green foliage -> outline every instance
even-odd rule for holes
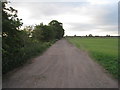
[[[55,42],[57,34],[62,34],[60,33],[55,33],[58,32],[56,28],[59,27],[61,31],[62,30],[64,29],[58,24],[57,26],[46,25],[43,25],[42,23],[39,25],[34,26],[36,27],[30,26],[26,26],[23,30],[19,30],[22,25],[21,18],[20,20],[17,16],[17,10],[13,9],[12,7],[6,8],[6,6],[7,2],[3,2],[2,5],[2,25],[3,29],[2,36],[2,70],[3,74],[4,74],[17,67],[23,65],[26,61],[34,56],[35,56],[43,52],[44,51]],[[62,36],[60,35],[59,39],[63,37],[63,33]]]
[[[3,74],[4,74],[13,69],[22,65],[29,59],[37,55],[38,55],[47,49],[51,44],[49,43],[39,43],[33,42],[35,43],[30,42],[32,43],[29,43],[29,45],[27,45],[24,47],[19,49],[19,52],[16,51],[16,53],[2,52],[5,54],[2,54],[7,56],[3,56],[4,58],[3,59],[3,63],[2,61],[3,65],[2,68],[3,66]]]
[[[6,67],[4,66],[9,64],[9,62],[10,62],[15,59],[13,58],[17,56],[14,56],[19,52],[21,47],[23,47],[23,44],[19,33],[21,32],[19,31],[18,30],[22,24],[21,21],[21,19],[18,19],[17,16],[17,10],[13,9],[12,7],[6,8],[6,4],[8,3],[4,2],[2,4],[2,25],[3,29],[2,34],[2,50],[3,56],[2,54],[3,60],[2,62],[3,66],[3,72],[5,69],[6,68],[12,69],[8,67]]]
[[[107,70],[108,70],[108,72],[112,74],[115,78],[119,78],[120,76],[118,76],[118,38],[81,38],[75,37],[73,38],[67,38],[69,41],[70,42],[74,44],[79,48],[80,48],[89,52],[91,57],[93,58],[98,62]]]
[[[64,29],[62,27],[62,23],[61,23],[56,20],[52,20],[49,24],[53,29],[55,33],[56,32],[55,34],[57,35],[55,35],[56,39],[61,39],[64,35]]]
[[[44,25],[43,25],[39,24],[41,25],[36,25],[34,30],[33,31],[32,36],[33,34],[33,38],[39,41],[47,41],[48,42],[55,39],[55,34],[53,30],[50,26]]]
[[[41,25],[36,25],[32,33],[32,37],[36,40],[38,41],[42,41],[44,37],[42,34],[43,32],[43,24],[39,24]]]
[[[53,20],[48,24],[50,25],[43,25],[43,23],[39,24],[41,25],[36,25],[32,33],[33,38],[39,41],[45,41],[49,42],[49,41],[57,39],[61,39],[62,38],[64,34],[64,30],[62,26],[62,23],[59,22],[55,20]]]
[[[17,18],[17,10],[13,9],[12,7],[8,8],[5,7],[6,3],[2,3],[2,25],[3,29],[2,33],[3,45],[3,50],[5,51],[9,49],[9,51],[14,52],[14,50],[11,51],[9,47],[16,48],[18,48],[22,46],[22,41],[20,39],[19,34],[20,30],[19,32],[18,30],[22,24],[20,21],[21,21],[21,20]]]

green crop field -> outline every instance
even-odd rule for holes
[[[118,38],[111,37],[107,38],[103,38],[97,37],[96,38],[92,37],[68,37],[67,40],[71,43],[78,47],[79,48],[88,52],[91,57],[99,63],[110,73],[116,78],[118,78]]]

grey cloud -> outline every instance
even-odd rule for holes
[[[72,30],[75,31],[88,31],[90,29],[96,29],[97,27],[97,26],[89,24],[85,24],[77,23],[69,23],[69,25],[74,26],[70,29]]]
[[[77,23],[69,23],[69,25],[73,26],[72,29],[72,30],[77,31],[89,31],[91,29],[99,29],[105,31],[103,30],[108,31],[115,31],[116,33],[117,29],[117,25],[96,25],[92,24],[94,25],[89,24],[85,24]]]
[[[117,15],[118,15],[117,12],[117,5],[116,3],[108,5],[88,5],[90,4],[86,2],[78,3],[48,3],[31,2],[27,3],[19,3],[15,2],[17,3],[13,3],[13,6],[18,7],[24,9],[24,8],[28,9],[31,13],[29,17],[29,19],[33,19],[36,20],[44,18],[54,17],[54,16],[56,17],[62,15],[64,15],[69,13],[69,15],[75,14],[78,15],[85,15],[89,16],[95,20],[91,21],[91,23],[84,23],[86,24],[80,23],[72,23],[72,19],[71,22],[62,22],[63,24],[67,24],[71,27],[69,31],[71,30],[72,31],[89,31],[93,29],[99,29],[104,32],[104,31],[108,32],[112,32],[113,30],[113,33],[117,31],[117,18],[118,20]],[[81,10],[81,8],[86,8],[87,11],[82,13]],[[63,20],[65,18],[64,16]]]

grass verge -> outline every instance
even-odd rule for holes
[[[83,37],[85,38],[75,37],[70,37],[72,38],[67,38],[68,41],[73,44],[77,47],[83,50],[85,50],[89,53],[91,57],[102,65],[109,73],[113,75],[114,78],[116,78],[120,79],[120,76],[118,76],[118,38],[98,38],[100,37],[95,38],[91,37],[92,38],[88,37],[87,38]]]

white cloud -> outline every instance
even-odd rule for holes
[[[98,0],[83,0],[85,1],[81,0],[81,2],[77,3],[64,2],[62,3],[52,3],[32,2],[34,3],[16,2],[10,4],[14,7],[14,8],[18,10],[18,16],[23,19],[24,26],[25,25],[33,25],[38,24],[42,22],[45,24],[48,24],[51,20],[55,19],[63,23],[66,35],[74,35],[74,34],[78,35],[82,35],[91,34],[89,33],[96,35],[107,35],[105,34],[117,35],[117,4],[117,0],[101,0],[98,4]]]
[[[119,0],[87,0],[87,2],[88,2],[92,5],[104,5],[109,4],[118,3]]]
[[[107,4],[114,3],[118,3],[119,0],[10,0],[8,1],[15,2],[88,2],[95,5],[96,4]],[[4,1],[6,0],[2,0]]]

